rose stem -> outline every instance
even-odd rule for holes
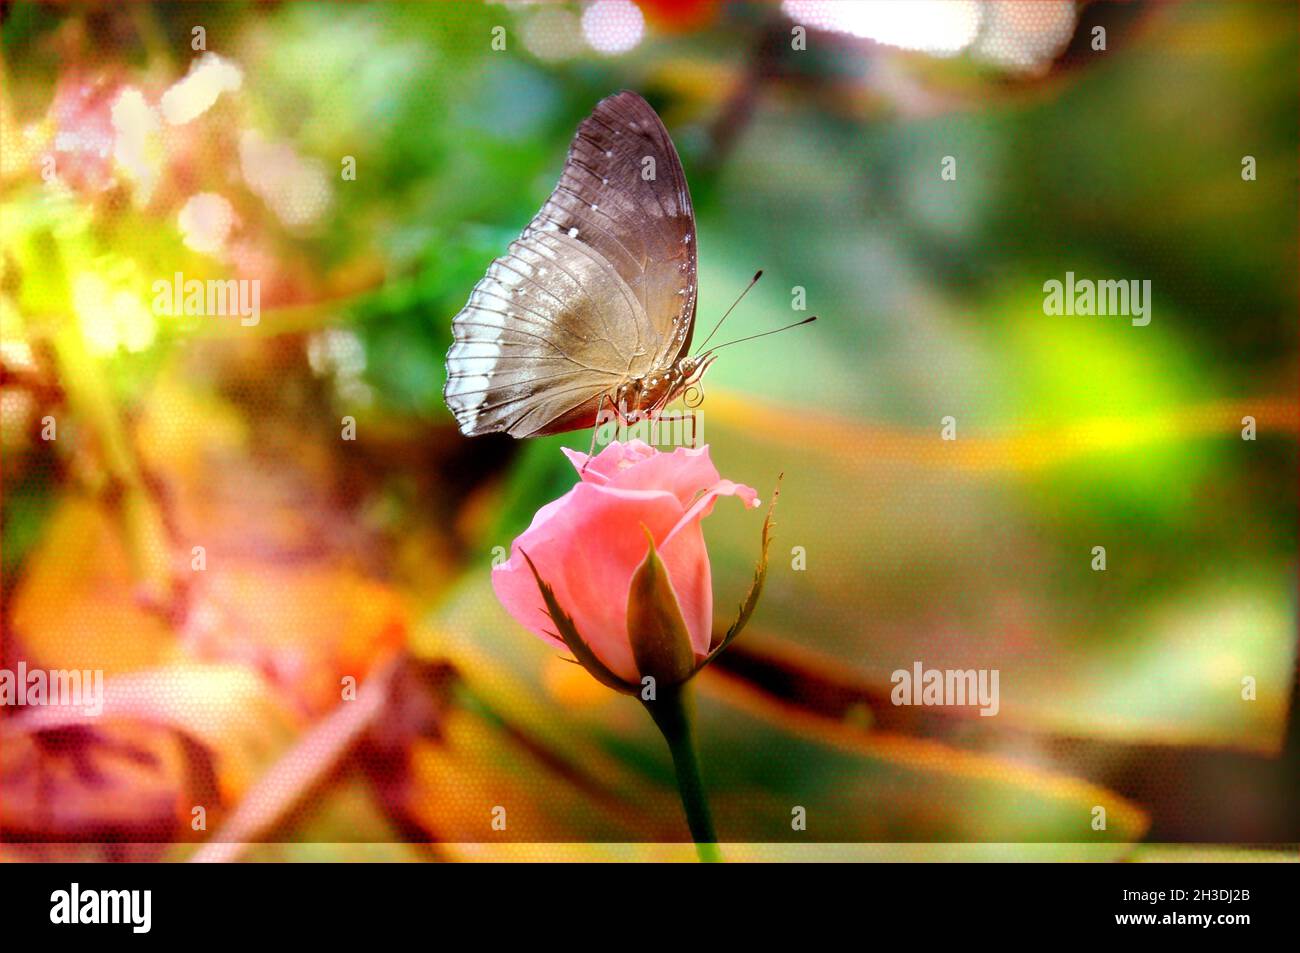
[[[673,761],[679,790],[688,825],[696,845],[699,859],[703,862],[716,862],[721,860],[716,837],[700,774],[692,736],[690,721],[684,702],[684,690],[678,687],[659,692],[657,699],[642,701],[667,742]]]

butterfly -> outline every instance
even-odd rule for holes
[[[637,93],[626,90],[601,100],[576,131],[559,181],[546,203],[502,256],[494,260],[452,323],[454,341],[447,354],[444,398],[466,436],[502,431],[521,438],[566,432],[595,425],[607,407],[627,420],[656,415],[671,401],[695,388],[716,356],[712,351],[690,357],[697,305],[697,259],[695,218],[685,174],[671,138],[655,110]]]

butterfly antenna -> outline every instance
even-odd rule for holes
[[[745,296],[762,276],[763,272],[760,268],[755,274],[747,286],[719,320],[699,347],[702,350],[708,343],[726,319]]]
[[[779,328],[751,335],[727,342],[713,347],[706,353],[712,353],[719,349],[738,343],[752,340],[773,334],[811,323],[817,320],[817,316],[812,316]]]

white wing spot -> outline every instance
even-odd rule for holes
[[[578,234],[578,229],[575,227],[571,227],[568,231],[568,236],[572,238],[576,238]]]
[[[501,352],[502,337],[498,335],[493,341],[476,340],[456,342],[448,356],[449,375],[446,392],[449,399],[461,398],[459,410],[464,417],[462,425],[465,432],[471,432],[478,418],[481,405],[485,402],[491,378]],[[467,406],[464,402],[465,397],[473,402],[473,406]]]

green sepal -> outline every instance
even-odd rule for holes
[[[629,591],[627,613],[628,629],[632,650],[640,675],[653,677],[659,687],[677,685],[689,678],[695,668],[695,655],[685,621],[666,569],[656,550],[652,534],[643,525],[649,544],[648,552],[634,574]]]
[[[582,666],[600,682],[617,691],[628,694],[636,694],[640,688],[619,678],[599,659],[579,634],[572,619],[559,604],[550,585],[543,580],[530,557],[521,549],[522,554],[537,582],[549,615],[556,627],[558,636]]]
[[[756,566],[753,580],[744,600],[740,605],[737,618],[721,639],[717,641],[698,668],[702,668],[716,658],[741,632],[745,628],[757,605],[765,582],[769,551],[774,523],[773,518],[780,490],[781,474],[778,478],[762,529],[760,558]]]

